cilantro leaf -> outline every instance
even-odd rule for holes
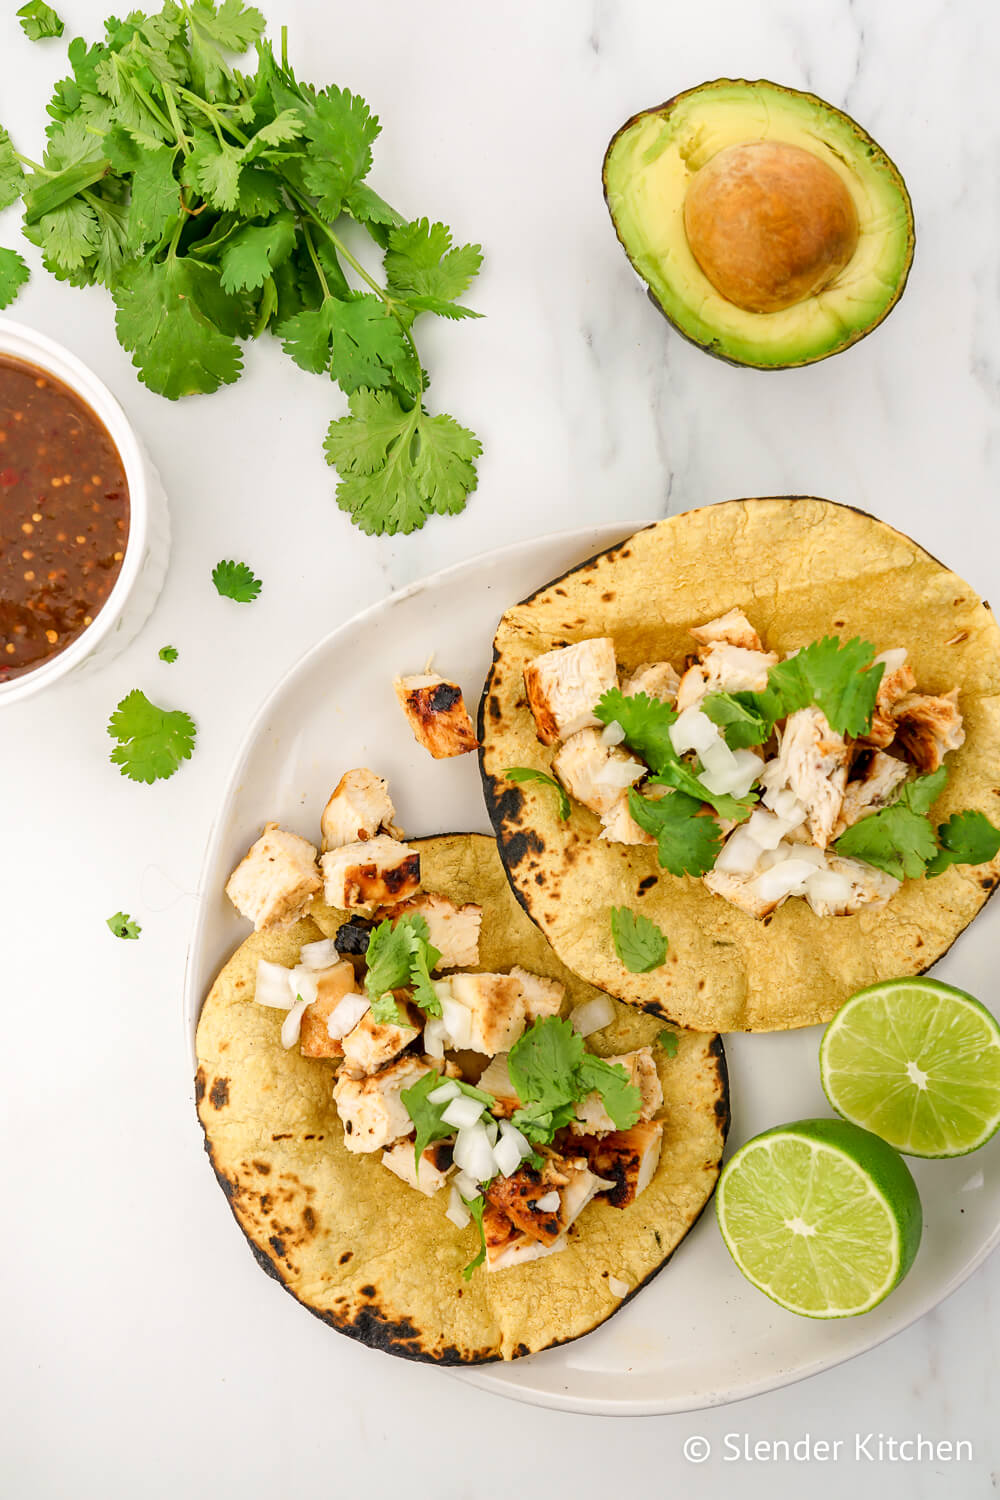
[[[627,696],[617,687],[606,691],[594,709],[595,716],[605,725],[616,721],[624,732],[626,744],[656,773],[679,760],[668,732],[678,716],[675,710],[666,702],[643,693]]]
[[[24,173],[7,131],[0,125],[0,210],[9,207],[18,201],[24,191],[25,181]]]
[[[62,36],[64,31],[64,23],[55,11],[42,0],[30,0],[15,13],[28,40],[37,41],[44,38],[57,38]]]
[[[51,211],[44,214],[26,232],[33,242],[40,246],[48,268],[56,273],[77,271],[94,252],[98,237],[97,218],[93,208],[81,198],[73,197]]]
[[[307,122],[307,133],[311,148],[304,170],[304,179],[309,191],[317,198],[320,211],[331,220],[340,213],[346,196],[360,184],[370,169],[372,162],[371,147],[380,130],[378,119],[372,115],[366,102],[348,91],[332,86],[316,97]]]
[[[628,1129],[637,1122],[641,1109],[642,1100],[639,1088],[631,1083],[628,1072],[621,1063],[609,1063],[606,1059],[585,1052],[577,1073],[577,1086],[584,1095],[595,1090],[600,1096],[605,1110],[618,1129]]]
[[[657,1036],[657,1042],[668,1057],[675,1057],[678,1051],[679,1039],[676,1031],[665,1027]]]
[[[23,285],[28,281],[30,274],[27,264],[17,251],[0,246],[0,310],[5,309],[13,303]]]
[[[756,700],[758,695],[750,692],[718,693],[708,694],[700,704],[701,711],[714,723],[723,730],[724,739],[731,749],[750,748],[768,740],[774,724],[761,710]]]
[[[459,1079],[447,1080],[434,1070],[424,1075],[409,1089],[402,1091],[400,1097],[416,1128],[415,1143],[415,1164],[419,1163],[423,1151],[431,1141],[454,1135],[456,1127],[443,1121],[442,1116],[448,1102],[430,1103],[428,1096],[445,1082],[452,1081],[462,1095],[475,1099],[487,1109],[495,1103],[493,1096]]]
[[[338,505],[368,534],[409,533],[422,526],[430,514],[457,513],[463,509],[469,492],[476,487],[475,461],[483,449],[477,438],[447,415],[429,416],[421,404],[406,412],[391,392],[360,389],[350,396],[349,415],[331,423],[324,446],[328,460],[341,473],[336,496]]]
[[[119,703],[108,724],[108,734],[118,742],[109,759],[130,779],[149,784],[158,779],[166,779],[173,775],[183,761],[189,759],[194,747],[196,727],[189,715],[179,710],[166,710],[153,704],[141,690],[133,690]]]
[[[287,259],[295,245],[297,236],[297,224],[293,214],[286,210],[280,212],[266,223],[245,225],[228,239],[221,253],[221,285],[226,292],[259,289],[275,269]]]
[[[633,973],[647,973],[659,967],[665,962],[668,946],[667,936],[652,921],[626,907],[611,907],[611,929],[616,954],[626,969]]]
[[[442,223],[431,223],[426,218],[392,228],[384,263],[389,290],[400,295],[416,311],[431,311],[450,318],[479,317],[477,313],[456,304],[456,299],[467,289],[482,264],[481,246],[473,245],[452,248],[452,237],[448,228]]]
[[[374,1019],[380,1020],[384,1017],[375,1014],[375,1004],[381,1001],[387,1010],[392,990],[412,986],[414,1001],[429,1015],[440,1016],[443,1010],[430,978],[430,972],[440,960],[441,954],[429,941],[429,929],[425,918],[420,913],[408,913],[396,920],[385,919],[371,932],[366,957],[367,968],[365,987],[372,1001]]]
[[[834,845],[838,853],[859,859],[880,869],[897,879],[921,877],[938,852],[937,838],[926,813],[942,789],[947,778],[947,769],[943,766],[934,774],[919,777],[903,786],[895,803],[850,826]]]
[[[570,798],[563,786],[553,777],[541,770],[529,767],[510,767],[502,773],[505,779],[515,783],[538,782],[551,787],[556,792],[558,813],[561,820],[566,821],[570,817],[571,811]]]
[[[167,663],[174,663],[178,658],[179,653],[173,645],[168,645],[161,648],[158,654],[159,659]]]
[[[470,1200],[462,1199],[477,1226],[480,1239],[480,1248],[476,1256],[466,1266],[463,1270],[463,1277],[466,1281],[470,1280],[476,1269],[486,1261],[486,1243],[483,1219],[485,1204],[485,1197],[481,1194]]]
[[[405,1023],[394,996],[390,990],[379,995],[372,997],[370,1005],[370,1012],[372,1020],[378,1024],[401,1026]]]
[[[222,291],[217,271],[188,258],[169,257],[165,262],[133,261],[124,266],[112,289],[117,309],[116,326],[120,342],[131,352],[141,380],[152,390],[173,400],[195,393],[208,393],[237,380],[242,372],[242,353],[234,338],[242,309]]]
[[[107,919],[106,924],[112,933],[120,939],[134,940],[138,939],[142,929],[140,925],[124,912],[120,911]]]
[[[345,198],[345,207],[357,221],[366,225],[371,233],[373,228],[389,228],[402,225],[405,220],[365,182],[349,190]]]
[[[780,664],[794,667],[809,694],[809,700],[821,709],[833,729],[840,734],[857,737],[870,728],[877,694],[885,664],[871,665],[876,649],[869,643],[855,637],[842,645],[838,637],[825,637],[806,646],[788,663]]]
[[[262,584],[246,563],[229,560],[223,560],[216,565],[212,572],[212,580],[219,595],[241,603],[253,602],[261,592]]]
[[[703,815],[701,802],[681,791],[675,791],[657,801],[643,797],[632,787],[628,793],[629,811],[639,826],[657,839],[659,864],[673,875],[702,875],[713,868],[723,841],[722,831],[714,817]]]
[[[175,222],[181,211],[181,187],[174,173],[175,151],[167,145],[139,153],[139,159],[131,169],[131,193],[128,222],[129,244],[136,250],[149,245],[158,245]]]
[[[940,847],[937,853],[929,862],[926,873],[931,877],[939,875],[952,864],[980,865],[991,861],[1000,850],[1000,831],[978,810],[969,810],[953,815],[936,830]]]
[[[439,963],[442,955],[429,941],[429,932],[426,920],[418,915],[416,920],[404,918],[400,924],[406,938],[410,954],[409,976],[415,1002],[428,1015],[439,1017],[442,1013],[441,1003],[432,984],[430,971]]]
[[[345,392],[352,393],[364,387],[374,390],[388,387],[394,381],[415,395],[420,389],[420,372],[399,322],[375,294],[351,295],[347,301],[329,297],[317,309],[306,309],[291,318],[278,329],[285,351],[302,367],[316,373],[329,372]]]

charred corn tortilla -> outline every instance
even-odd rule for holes
[[[728,1123],[728,1086],[720,1038],[681,1032],[674,1058],[655,1045],[661,1022],[619,1005],[614,1024],[588,1038],[588,1046],[606,1056],[653,1044],[664,1094],[664,1140],[653,1181],[628,1209],[592,1203],[571,1231],[569,1248],[549,1258],[464,1281],[462,1271],[479,1245],[473,1225],[460,1232],[445,1216],[446,1191],[427,1199],[386,1171],[378,1154],[348,1154],[331,1094],[334,1064],[282,1048],[279,1033],[284,1013],[252,1002],[258,958],[293,965],[303,943],[334,934],[348,915],[321,905],[287,932],[256,934],[243,944],[224,967],[205,1002],[198,1028],[196,1094],[206,1147],[220,1183],[259,1263],[309,1309],[331,1326],[374,1347],[414,1359],[454,1364],[513,1358],[576,1338],[601,1324],[623,1304],[609,1282],[623,1282],[630,1295],[660,1270],[697,1219],[715,1186]],[[508,969],[515,964],[564,982],[569,1006],[593,997],[594,990],[566,970],[511,896],[493,840],[474,834],[413,841],[420,850],[424,888],[484,906],[480,953],[482,970]]]
[[[907,880],[885,908],[843,917],[816,917],[804,901],[788,901],[764,924],[715,896],[697,878],[669,876],[657,863],[656,849],[600,841],[600,821],[575,802],[568,822],[559,820],[555,795],[538,783],[511,784],[502,773],[514,765],[549,770],[553,753],[539,744],[524,692],[523,669],[536,655],[590,637],[613,636],[620,669],[666,659],[678,664],[693,648],[689,628],[737,606],[747,614],[769,648],[783,653],[828,634],[860,636],[882,649],[905,645],[922,691],[943,692],[957,685],[967,738],[962,748],[948,756],[949,782],[933,813],[939,821],[962,809],[979,809],[996,824],[1000,807],[1000,634],[991,611],[970,586],[901,533],[864,513],[816,498],[784,497],[732,501],[671,517],[604,551],[506,612],[500,623],[480,711],[481,766],[486,797],[506,869],[518,899],[569,968],[613,995],[692,1028],[717,1031],[786,1029],[827,1021],[853,991],[884,978],[923,972],[941,956],[981,908],[1000,876],[1000,858],[977,868],[954,866],[936,879]],[[633,975],[617,959],[611,939],[610,907],[628,905],[661,926],[671,944],[664,968]]]

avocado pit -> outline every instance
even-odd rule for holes
[[[842,180],[824,160],[806,149],[779,141],[755,141],[730,146],[718,152],[694,175],[684,199],[684,227],[690,249],[701,270],[723,298],[747,312],[773,313],[804,301],[829,285],[851,260],[858,242],[859,226],[854,200]]]

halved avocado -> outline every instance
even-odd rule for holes
[[[904,289],[915,246],[912,208],[905,184],[896,167],[869,135],[847,115],[813,95],[763,81],[721,79],[701,85],[632,118],[612,137],[602,169],[605,197],[620,241],[654,302],[679,332],[708,352],[735,364],[767,369],[801,366],[827,357],[860,340],[887,316]]]

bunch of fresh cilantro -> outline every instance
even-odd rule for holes
[[[242,341],[271,332],[300,367],[333,378],[349,398],[348,414],[332,422],[325,443],[328,460],[340,473],[337,502],[368,534],[411,532],[433,514],[460,512],[475,485],[479,440],[449,415],[428,413],[423,398],[429,381],[414,339],[414,323],[424,313],[455,319],[477,316],[459,302],[482,263],[479,245],[455,246],[444,224],[404,219],[366,182],[380,125],[362,98],[334,85],[321,90],[297,80],[287,62],[284,33],[280,61],[266,40],[261,12],[239,0],[168,0],[159,12],[108,19],[103,42],[71,41],[68,52],[72,73],[55,87],[42,163],[20,154],[0,126],[0,209],[23,198],[25,235],[41,248],[46,268],[76,286],[103,283],[115,299],[117,334],[148,388],[173,399],[233,383],[243,371]],[[28,273],[16,251],[0,250],[0,307],[10,300]],[[383,258],[379,280],[349,248],[349,222],[365,230]],[[245,75],[229,59],[256,45],[256,69]]]

